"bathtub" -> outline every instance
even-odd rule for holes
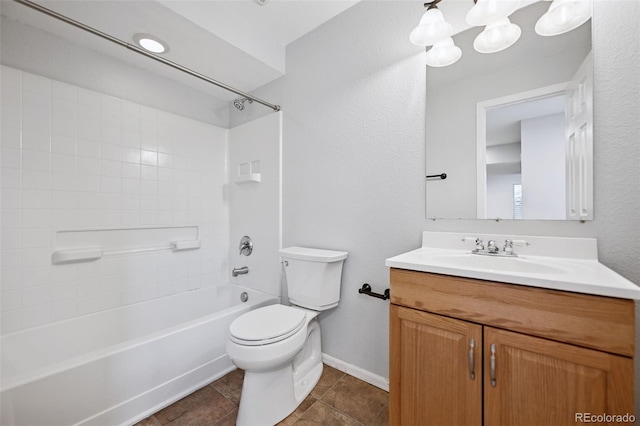
[[[227,285],[200,289],[11,333],[0,338],[1,361],[0,380],[1,425],[122,425],[134,423],[234,369],[225,352],[225,344],[230,323],[239,315],[252,309],[279,302],[277,298],[237,286]],[[249,293],[248,301],[243,303],[240,299],[242,291]]]

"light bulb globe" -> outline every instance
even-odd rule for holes
[[[545,36],[553,36],[563,34],[572,30],[580,26],[589,20],[592,15],[592,9],[591,2],[587,0],[554,0],[545,14],[540,17],[535,26],[535,31],[538,35]]]
[[[469,25],[476,26],[484,26],[507,17],[517,10],[520,4],[520,0],[477,0],[477,2],[469,11],[466,16],[466,20]]]
[[[501,51],[513,45],[521,36],[521,29],[518,25],[511,23],[507,17],[503,19],[486,26],[485,30],[478,35],[474,41],[473,45],[475,50],[481,53],[493,53]]]
[[[443,67],[451,65],[459,60],[462,55],[462,50],[454,44],[453,39],[449,37],[441,42],[434,44],[432,48],[427,51],[426,56],[426,64],[432,67]]]

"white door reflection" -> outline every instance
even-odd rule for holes
[[[478,165],[484,169],[486,184],[486,196],[479,198],[478,217],[509,219],[566,219],[565,196],[565,95],[563,90],[561,93],[542,94],[531,99],[513,101],[514,97],[505,98],[506,104],[486,108],[486,133],[484,155],[484,165]],[[521,191],[519,200],[515,197],[514,185],[520,185]],[[502,101],[494,99],[493,103]]]

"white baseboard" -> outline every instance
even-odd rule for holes
[[[388,392],[389,390],[389,381],[388,379],[356,366],[331,356],[323,352],[322,356],[323,362],[327,365],[355,377],[381,389]]]

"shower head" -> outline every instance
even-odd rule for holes
[[[241,111],[245,109],[244,103],[247,101],[249,101],[250,105],[253,101],[252,99],[249,99],[245,97],[243,98],[241,98],[235,99],[233,103],[236,108]]]

